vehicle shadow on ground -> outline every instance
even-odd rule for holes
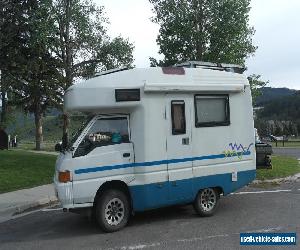
[[[137,213],[132,217],[128,225],[129,227],[133,227],[142,225],[146,224],[159,223],[166,221],[178,220],[182,219],[183,220],[198,217],[194,211],[192,206],[190,205],[182,205],[180,206],[174,206],[161,208]]]

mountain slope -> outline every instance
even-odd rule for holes
[[[282,97],[286,97],[291,96],[297,92],[297,90],[290,89],[286,88],[279,88],[265,87],[261,89],[262,93],[262,95],[257,97],[255,106],[263,106],[273,100]]]

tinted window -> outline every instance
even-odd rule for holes
[[[140,101],[140,89],[116,89],[115,92],[115,96],[116,102],[129,101]]]
[[[230,124],[229,111],[229,99],[228,95],[195,95],[195,115],[196,127],[207,126],[225,126]]]
[[[174,135],[181,134],[185,134],[186,132],[185,110],[185,103],[182,101],[172,101],[171,103],[171,107],[172,125],[172,134]]]

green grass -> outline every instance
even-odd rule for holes
[[[290,176],[300,172],[300,165],[297,159],[291,157],[274,155],[272,157],[272,163],[273,169],[261,169],[257,170],[257,177],[255,177],[259,180],[262,180],[280,178]]]
[[[23,141],[19,143],[18,147],[19,149],[28,150],[35,150],[35,142],[25,141]],[[43,142],[42,146],[42,150],[44,151],[48,151],[53,152],[55,147],[56,142],[46,141],[48,142]]]
[[[12,191],[51,183],[53,178],[56,156],[26,152],[27,151],[9,150],[0,150],[0,193]]]

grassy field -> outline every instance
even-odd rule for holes
[[[257,179],[260,180],[271,179],[284,177],[288,176],[293,175],[300,172],[300,165],[297,159],[291,157],[274,155],[272,157],[272,161],[273,169],[269,170],[262,169],[258,170],[257,171]]]
[[[23,141],[19,143],[18,147],[19,149],[28,150],[35,150],[35,142],[25,141]],[[54,152],[55,150],[55,144],[59,141],[55,142],[48,141],[44,142],[43,142],[42,146],[42,150],[45,151]]]
[[[0,193],[12,191],[20,189],[28,188],[40,185],[51,183],[53,178],[54,172],[54,168],[56,156],[42,154],[32,153],[20,150],[0,150]]]

